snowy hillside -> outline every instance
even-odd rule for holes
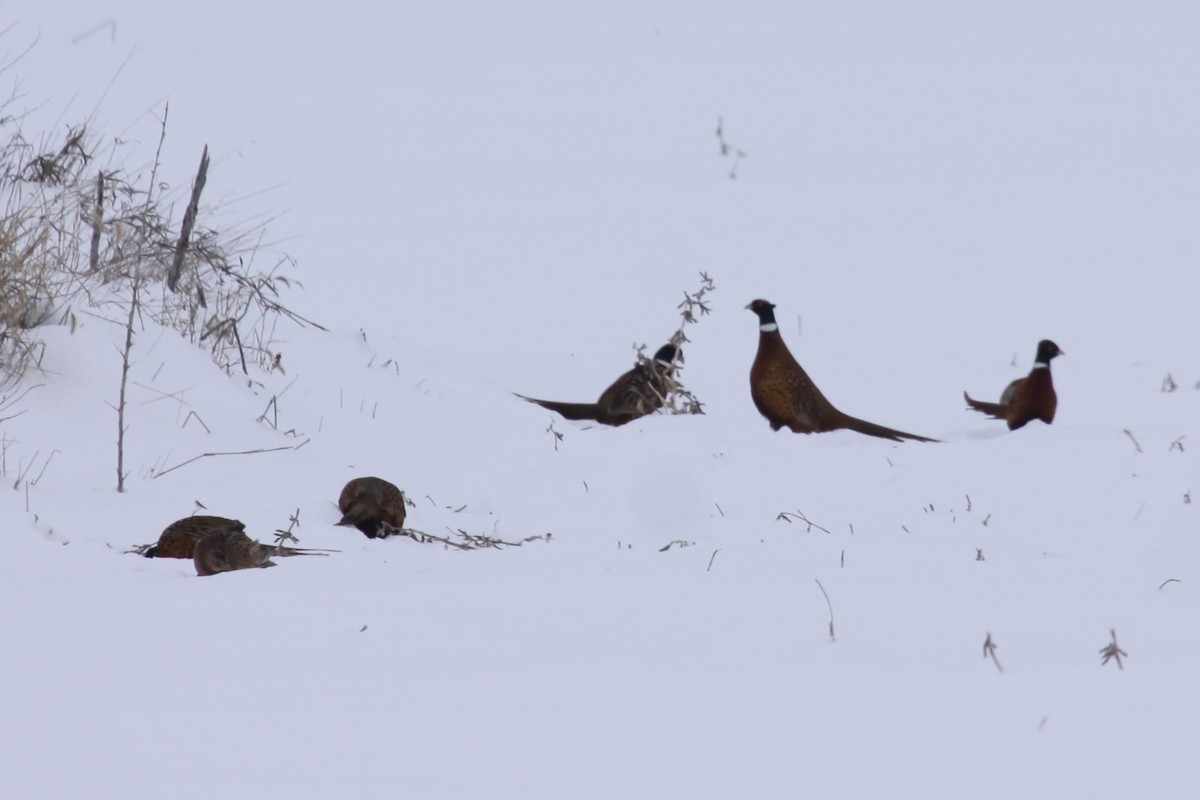
[[[26,129],[58,130],[81,116],[152,162],[163,100],[171,102],[162,173],[186,187],[205,143],[214,155],[205,196],[225,225],[270,216],[268,250],[296,258],[288,304],[329,331],[280,324],[275,341],[285,372],[229,376],[174,332],[138,325],[129,386],[126,492],[116,493],[116,411],[124,330],[109,310],[39,329],[45,355],[0,413],[0,518],[4,523],[0,784],[9,798],[378,798],[1193,797],[1200,782],[1194,635],[1200,624],[1199,182],[1200,7],[1185,3],[834,4],[379,4],[306,10],[275,4],[117,3],[6,6],[6,51],[32,49],[4,74],[30,106]],[[512,395],[587,401],[679,326],[677,305],[704,272],[715,281],[711,313],[689,328],[682,381],[706,404],[704,416],[651,416],[617,429],[571,424]],[[787,345],[834,404],[854,415],[943,441],[897,444],[844,431],[811,436],[772,432],[748,396],[759,323],[743,306],[758,296],[773,301]],[[340,552],[199,579],[190,563],[128,554],[199,504],[266,542],[296,514],[299,545]],[[384,476],[408,492],[415,529],[493,535],[521,546],[464,552],[336,527],[338,490],[356,475]],[[963,407],[962,390],[989,400],[1029,369],[1040,338],[1057,341],[1058,418],[1014,432]],[[1101,664],[1113,630],[1125,657]]]

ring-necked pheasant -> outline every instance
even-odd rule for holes
[[[376,477],[361,477],[350,480],[344,487],[338,499],[338,506],[343,515],[337,525],[354,527],[370,538],[383,538],[401,532],[406,516],[406,503],[402,491],[390,482]]]
[[[192,559],[194,556],[197,544],[207,538],[228,533],[244,533],[245,525],[238,520],[214,516],[199,515],[180,519],[168,525],[162,532],[157,542],[141,551],[145,557]],[[284,547],[280,545],[272,555],[287,556],[325,554],[317,549]]]
[[[1033,419],[1039,419],[1050,425],[1056,413],[1057,400],[1050,369],[1050,360],[1065,353],[1052,341],[1043,339],[1038,345],[1034,365],[1026,377],[1014,380],[1005,388],[998,404],[974,400],[964,391],[963,396],[970,408],[995,418],[1005,420],[1010,430],[1021,428]]]
[[[862,420],[843,413],[830,403],[791,354],[780,334],[774,315],[774,304],[758,298],[745,307],[758,315],[760,331],[758,349],[750,373],[751,395],[755,405],[775,431],[785,427],[796,433],[816,433],[844,429],[896,441],[910,440],[932,442],[937,440],[900,431]]]
[[[542,400],[516,394],[521,398],[555,412],[567,419],[581,421],[592,421],[611,426],[620,426],[661,409],[671,388],[671,382],[678,351],[674,345],[668,344],[659,349],[652,360],[641,361],[606,388],[595,403],[576,403]]]
[[[235,530],[225,530],[203,538],[196,543],[193,559],[198,576],[210,576],[222,572],[253,568],[262,568],[276,566],[269,558],[276,554],[277,547],[264,545],[249,538],[245,533]]]

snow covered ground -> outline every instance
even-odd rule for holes
[[[6,52],[38,42],[10,71],[45,129],[95,113],[95,126],[152,161],[163,100],[171,101],[162,172],[186,189],[204,143],[214,152],[206,196],[230,225],[262,213],[304,287],[284,300],[331,330],[279,327],[284,374],[229,377],[172,332],[138,329],[131,378],[127,492],[114,491],[120,326],[86,314],[78,331],[46,326],[43,368],[0,426],[6,554],[1,563],[0,783],[6,797],[770,798],[781,797],[1194,797],[1200,783],[1196,632],[1200,627],[1198,227],[1200,204],[1200,6],[1190,3],[618,3],[196,4],[6,4]],[[683,380],[706,405],[706,416],[653,416],[618,429],[582,429],[510,394],[588,401],[634,361],[633,343],[657,347],[679,324],[675,306],[705,271],[716,282],[712,314],[690,329]],[[757,320],[742,307],[757,296],[773,300],[789,347],[833,402],[854,415],[945,441],[898,445],[849,433],[773,434],[748,399]],[[198,580],[190,563],[126,555],[199,503],[266,540],[298,510],[300,545],[342,552]],[[333,524],[341,484],[366,473],[394,480],[416,501],[409,523],[423,530],[552,537],[505,550],[456,552],[407,540],[373,541]],[[1054,362],[1059,418],[1015,432],[963,409],[962,390],[987,399],[1028,370],[1039,338],[1053,338],[1068,354]],[[1101,665],[1113,628],[1127,658]],[[719,154],[717,124],[743,157]],[[203,453],[286,448],[252,455],[193,458]],[[258,420],[274,398],[278,429]],[[1003,672],[982,651],[989,634]]]

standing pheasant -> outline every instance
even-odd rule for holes
[[[844,429],[896,441],[908,440],[932,442],[936,440],[886,427],[850,416],[837,409],[826,398],[789,351],[779,332],[774,315],[774,304],[759,298],[745,307],[757,314],[760,330],[758,348],[750,373],[751,395],[755,405],[774,431],[786,427],[794,432],[809,434]]]

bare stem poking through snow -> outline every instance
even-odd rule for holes
[[[828,631],[831,642],[836,642],[834,619],[834,615],[831,602],[828,594],[821,583],[819,579],[814,579],[821,591],[827,604],[829,615]]]
[[[1111,642],[1099,651],[1103,657],[1102,666],[1107,664],[1111,660],[1115,660],[1119,669],[1123,670],[1122,658],[1127,657],[1127,653],[1118,646],[1115,629],[1110,629]]]
[[[1003,668],[998,660],[996,653],[997,646],[993,641],[989,631],[986,637],[983,647],[983,654],[985,658],[990,658],[1000,673],[1004,672]]]

